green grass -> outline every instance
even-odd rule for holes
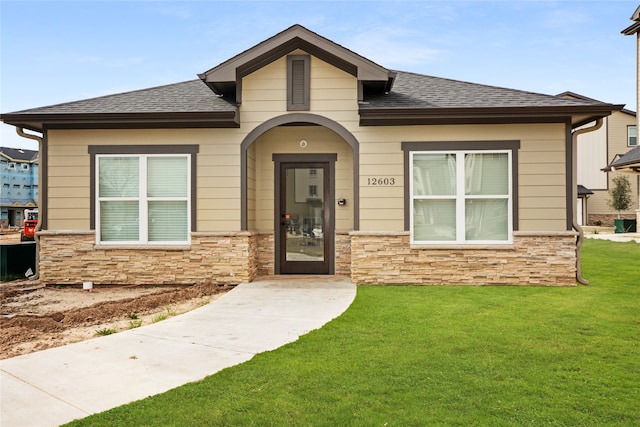
[[[562,288],[538,287],[360,287],[354,304],[340,318],[278,350],[257,355],[251,361],[175,390],[77,421],[71,426],[112,426],[129,425],[152,426],[285,426],[289,425],[348,426],[640,426],[640,244],[588,240],[583,249],[583,275],[592,281],[589,286]]]
[[[113,334],[114,334],[118,331],[114,328],[103,328],[105,329],[96,330],[96,336],[105,336]]]
[[[138,328],[142,326],[142,320],[140,319],[136,319],[138,320],[130,320],[129,325],[129,329],[133,329]]]

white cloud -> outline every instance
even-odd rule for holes
[[[560,8],[556,8],[547,9],[543,12],[542,23],[543,26],[557,30],[565,30],[570,32],[581,26],[593,22],[593,18],[588,14],[575,7],[568,9]]]
[[[156,12],[162,15],[173,17],[183,20],[190,19],[192,15],[191,11],[187,7],[181,6],[169,6],[165,4],[160,7],[156,9]]]
[[[348,48],[388,68],[406,69],[414,65],[437,62],[443,60],[448,54],[447,50],[436,48],[432,46],[427,42],[419,38],[420,34],[407,29],[386,27],[373,29],[356,34],[347,44]]]

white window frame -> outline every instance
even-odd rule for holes
[[[638,142],[638,137],[637,126],[635,125],[628,125],[627,128],[627,145],[630,147],[635,147],[639,145]],[[635,132],[635,136],[636,142],[635,144],[631,144],[631,140],[632,136],[631,134],[632,128]]]
[[[96,243],[100,245],[107,245],[116,246],[120,245],[181,246],[190,244],[192,223],[191,222],[192,215],[191,192],[191,154],[183,153],[159,154],[95,154],[95,182],[96,194],[95,198],[96,238]],[[158,157],[182,157],[186,159],[187,165],[187,173],[186,196],[182,197],[147,197],[147,159]],[[148,232],[149,227],[148,220],[148,206],[150,201],[185,201],[187,208],[187,239],[183,241],[149,241]],[[101,197],[99,193],[100,158],[137,158],[139,163],[138,197]],[[102,241],[101,231],[100,204],[104,201],[138,201],[139,205],[138,219],[139,239],[126,241]]]
[[[410,238],[411,244],[442,245],[501,245],[513,243],[513,180],[512,149],[497,149],[495,150],[462,150],[410,151],[409,156],[409,170],[411,175],[409,181],[409,196]],[[507,154],[508,179],[508,195],[465,195],[465,154]],[[414,180],[413,173],[414,155],[433,154],[444,155],[448,154],[456,156],[456,195],[414,195]],[[469,199],[505,199],[507,203],[507,240],[466,240],[465,234],[466,230],[466,208],[465,202]],[[414,233],[414,200],[452,200],[456,201],[456,240],[415,240]]]

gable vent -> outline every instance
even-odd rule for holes
[[[292,55],[287,57],[287,109],[295,111],[310,110],[310,57],[306,55]]]

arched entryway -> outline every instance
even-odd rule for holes
[[[325,260],[330,268],[323,270],[325,274],[339,272],[348,273],[343,266],[333,267],[336,257],[343,261],[348,245],[348,231],[357,230],[359,225],[358,208],[359,145],[355,137],[341,125],[325,117],[313,114],[295,113],[276,117],[265,122],[248,134],[241,146],[241,229],[257,233],[257,267],[259,274],[318,273],[317,268],[303,268],[295,263],[288,262],[294,257],[288,244],[295,244],[298,236],[308,237],[313,230],[316,240],[304,244],[323,246],[323,240],[317,240],[319,236],[325,240],[327,252]],[[302,214],[305,203],[308,209],[306,214]],[[319,201],[324,197],[322,206]],[[331,233],[324,234],[325,229]]]

